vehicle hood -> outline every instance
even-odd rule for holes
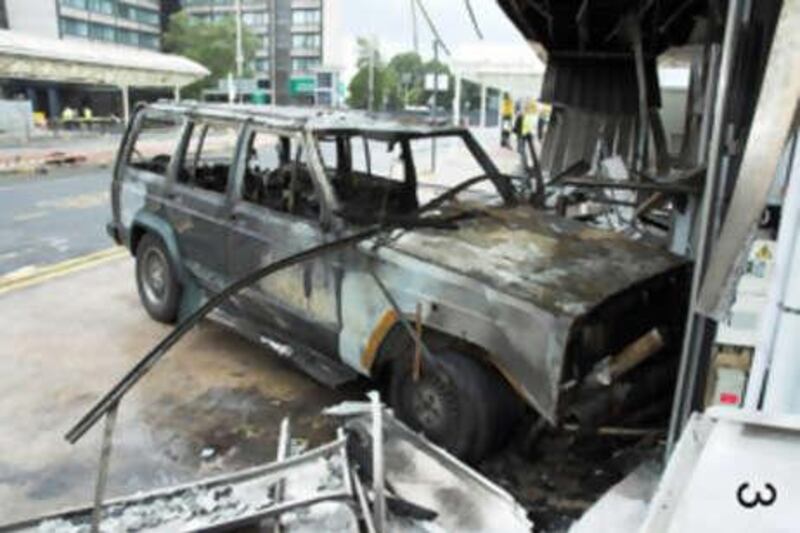
[[[608,298],[639,282],[685,264],[685,260],[664,251],[613,232],[593,228],[583,223],[537,211],[527,206],[511,208],[482,208],[479,215],[458,223],[458,230],[423,229],[398,233],[389,246],[394,250],[479,281],[500,291],[530,302],[542,309],[561,315],[580,316]]]

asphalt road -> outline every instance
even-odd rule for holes
[[[110,216],[109,197],[110,169],[96,168],[75,168],[55,171],[46,176],[21,176],[0,178],[0,276],[27,267],[47,265],[110,247],[114,244],[105,232],[105,225]]]

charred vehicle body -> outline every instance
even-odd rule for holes
[[[170,323],[234,281],[271,262],[353,233],[368,224],[436,215],[452,222],[441,227],[396,229],[324,258],[316,258],[267,278],[232,297],[213,315],[216,320],[293,362],[320,381],[334,386],[364,375],[380,384],[399,416],[460,456],[475,460],[501,444],[525,405],[553,425],[568,418],[591,424],[630,404],[643,405],[643,398],[668,393],[681,329],[689,266],[684,261],[661,250],[519,203],[512,178],[502,175],[465,128],[418,126],[351,113],[160,103],[138,109],[121,146],[112,183],[113,218],[108,232],[136,256],[136,279],[143,305],[154,319]],[[471,181],[423,207],[424,199],[453,182],[432,182],[424,156],[432,141],[461,150]]]

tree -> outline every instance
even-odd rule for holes
[[[378,47],[371,45],[370,41],[364,38],[358,38],[358,62],[359,70],[350,83],[348,103],[352,108],[364,109],[368,108],[369,78],[369,69],[370,55],[373,55],[375,72],[374,101],[376,110],[401,110],[407,105],[430,105],[432,91],[426,91],[424,87],[425,75],[433,73],[449,75],[450,81],[448,89],[440,88],[437,100],[438,107],[451,107],[454,96],[453,78],[448,66],[441,62],[425,61],[415,52],[407,52],[396,55],[384,66]]]
[[[211,72],[208,77],[186,87],[183,92],[188,98],[199,98],[204,89],[216,87],[219,80],[227,77],[230,72],[235,72],[236,58],[236,23],[234,17],[225,17],[214,22],[206,22],[194,19],[182,11],[170,17],[169,29],[164,36],[164,48],[166,52],[182,55],[205,66]],[[244,77],[252,75],[250,64],[253,60],[259,45],[259,39],[243,25],[242,30],[242,39],[245,70]]]
[[[374,82],[373,93],[375,110],[385,109],[387,96],[396,92],[389,84],[396,84],[396,77],[384,66],[377,43],[373,44],[369,39],[360,36],[357,40],[359,70],[350,83],[349,90],[348,105],[353,108],[360,109],[367,109],[369,102],[369,80],[371,63],[374,70]],[[372,56],[372,64],[370,59]]]
[[[424,71],[423,62],[420,56],[415,52],[406,52],[394,56],[389,63],[389,68],[395,73],[402,101],[404,105],[425,105],[423,84],[424,82]]]
[[[377,67],[382,65],[382,61],[380,53],[380,44],[376,41],[374,42],[370,39],[363,37],[358,37],[357,40],[358,56],[358,60],[357,64],[359,68],[369,67],[370,61],[370,55],[374,55],[374,65]]]
[[[351,108],[360,109],[367,109],[369,100],[369,67],[362,67],[352,79],[349,86],[349,91],[348,104]],[[386,67],[376,66],[374,74],[374,100],[375,110],[379,110],[384,108],[384,100],[387,93],[387,78],[390,82],[392,78],[387,72]]]
[[[454,79],[448,65],[439,61],[430,60],[424,64],[423,69],[426,74],[434,73],[438,75],[443,74],[448,74],[448,89],[445,91],[443,87],[439,87],[439,92],[437,98],[437,106],[447,108],[451,107],[454,97]],[[428,104],[432,95],[432,91],[425,91],[425,103]]]

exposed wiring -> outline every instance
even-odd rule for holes
[[[484,38],[483,34],[480,28],[472,5],[470,0],[464,0],[465,4],[467,10],[471,20],[476,33],[479,39],[483,40]]]
[[[414,51],[419,55],[419,41],[418,28],[416,8],[416,0],[410,0],[411,12],[412,21],[413,43]]]
[[[431,31],[434,35],[439,44],[448,56],[452,55],[451,54],[450,50],[445,44],[440,35],[427,10],[421,0],[416,0],[417,5],[420,9]]]

